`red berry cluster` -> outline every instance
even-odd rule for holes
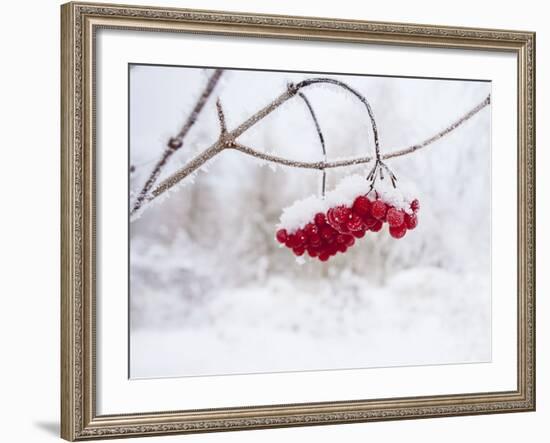
[[[420,207],[417,198],[410,203],[412,214],[394,207],[379,199],[371,201],[367,196],[361,195],[355,199],[352,208],[342,205],[330,208],[326,213],[317,213],[313,221],[292,233],[288,233],[286,229],[281,229],[276,232],[276,240],[290,249],[297,256],[301,256],[307,253],[311,258],[316,257],[323,262],[339,253],[344,253],[355,244],[355,239],[363,238],[367,231],[378,232],[382,229],[384,223],[388,222],[390,235],[397,239],[402,238],[408,230],[414,229],[418,223],[417,213]]]

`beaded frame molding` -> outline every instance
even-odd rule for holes
[[[61,213],[61,287],[61,436],[70,441],[105,438],[281,427],[527,411],[535,410],[535,34],[531,32],[372,22],[335,19],[261,15],[256,14],[83,3],[62,4],[61,11],[62,140]],[[515,391],[280,405],[145,413],[101,416],[96,414],[95,363],[95,245],[94,92],[94,35],[99,28],[164,32],[181,32],[341,42],[372,43],[440,48],[453,48],[511,52],[517,56],[518,83],[517,196],[518,207],[517,366],[517,387]]]

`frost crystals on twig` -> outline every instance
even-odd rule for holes
[[[343,82],[329,78],[313,78],[304,80],[296,84],[289,84],[286,90],[271,102],[251,116],[232,131],[227,130],[223,109],[219,99],[217,105],[218,118],[220,123],[220,135],[217,141],[198,155],[190,160],[180,169],[160,183],[148,196],[148,200],[155,199],[170,189],[188,176],[194,173],[209,160],[226,149],[233,149],[256,158],[273,163],[291,167],[322,170],[324,174],[326,169],[365,164],[375,159],[375,164],[367,176],[373,186],[378,176],[383,179],[386,172],[395,188],[396,178],[384,161],[396,157],[407,155],[425,147],[435,142],[456,129],[483,109],[490,104],[490,95],[464,115],[444,129],[433,136],[418,144],[382,155],[380,151],[378,132],[372,109],[366,98],[361,94]],[[368,156],[332,161],[327,161],[324,139],[315,114],[308,99],[299,90],[314,84],[330,84],[346,90],[362,102],[367,111],[372,129],[375,148],[375,157]],[[308,107],[317,129],[323,151],[323,160],[315,162],[298,161],[265,153],[237,142],[237,138],[287,101],[297,95],[302,98]],[[132,214],[141,207],[146,197],[137,201]],[[149,188],[155,180],[155,175]],[[144,197],[149,192],[145,190]]]
[[[310,102],[303,92],[299,92],[298,95],[304,102],[308,109],[313,121],[319,138],[323,156],[323,162],[326,163],[327,161],[327,155],[325,143],[323,134],[315,112]],[[326,188],[326,168],[322,167],[322,178],[321,195],[323,199],[325,198]]]
[[[394,188],[396,188],[397,179],[393,172],[389,168],[382,160],[378,152],[377,151],[377,156],[375,160],[375,164],[367,176],[367,180],[370,181],[370,186],[369,193],[373,189],[377,178],[379,175],[380,180],[384,180],[384,171],[386,171],[389,177]]]

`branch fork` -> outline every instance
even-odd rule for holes
[[[217,113],[220,126],[220,134],[218,142],[222,150],[223,149],[227,149],[234,148],[236,144],[236,140],[232,133],[228,132],[226,124],[225,116],[221,102],[219,97],[216,102]]]
[[[369,192],[373,189],[377,178],[378,178],[379,176],[380,180],[384,180],[385,176],[383,175],[385,170],[391,181],[393,187],[396,188],[397,177],[395,175],[387,165],[379,158],[377,158],[373,167],[367,176],[367,180],[370,181],[370,185]]]

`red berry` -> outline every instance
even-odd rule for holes
[[[329,225],[335,229],[339,230],[345,229],[345,225],[350,218],[351,217],[351,213],[350,209],[344,206],[337,206],[328,210],[326,218]]]
[[[363,227],[362,229],[358,231],[355,231],[351,234],[356,238],[363,238],[365,235],[366,231],[366,227]]]
[[[337,246],[337,250],[340,252],[345,253],[347,251],[348,247],[344,244],[340,244]]]
[[[302,246],[294,248],[293,247],[293,251],[296,256],[302,256],[304,254],[305,250],[306,249]]]
[[[321,236],[324,240],[328,240],[332,238],[336,235],[336,231],[331,227],[327,225],[322,228],[321,229],[321,233],[320,231]]]
[[[338,226],[339,224],[336,219],[336,208],[331,208],[327,210],[326,216],[326,220],[328,225],[334,227],[335,225]]]
[[[347,234],[351,232],[347,224],[348,223],[343,223],[337,226],[339,227],[337,228],[338,232],[345,234]]]
[[[364,218],[364,222],[367,229],[371,229],[372,227],[378,223],[378,220],[371,216],[368,216]]]
[[[347,236],[345,235],[340,234],[336,236],[336,243],[339,244],[345,244],[347,240]]]
[[[325,214],[321,213],[317,213],[314,218],[314,221],[317,226],[320,227],[326,224],[326,219]]]
[[[286,229],[281,229],[276,232],[276,237],[277,241],[281,243],[285,243],[287,241],[288,237],[288,235]]]
[[[296,246],[304,246],[307,240],[306,236],[303,230],[299,229],[295,232],[294,236],[296,240]]]
[[[318,235],[320,234],[311,234],[308,239],[309,246],[310,245],[314,247],[318,247],[321,243],[321,237]]]
[[[318,257],[320,261],[325,262],[329,259],[330,255],[328,252],[321,252]]]
[[[340,206],[336,208],[336,215],[340,224],[346,223],[350,218],[352,214],[351,209],[345,206]]]
[[[287,247],[292,249],[293,247],[297,246],[294,234],[288,234],[285,244]]]
[[[378,232],[382,229],[383,223],[382,221],[378,220],[376,222],[370,229],[372,232]]]
[[[318,228],[315,224],[311,223],[308,223],[304,228],[304,232],[308,237],[314,234],[317,234],[318,232]]]
[[[345,243],[347,247],[350,247],[354,245],[355,241],[354,237],[350,235],[351,236],[346,236],[346,243]]]
[[[363,227],[364,223],[361,217],[356,214],[352,214],[349,220],[346,225],[347,229],[352,232],[361,230]]]
[[[307,249],[308,255],[313,258],[313,257],[317,257],[319,255],[319,251],[315,248],[310,247],[308,248]]]
[[[371,204],[369,199],[365,196],[360,196],[355,199],[355,200],[352,207],[353,212],[358,215],[364,218],[367,214],[368,215]]]
[[[404,223],[403,225],[399,226],[390,226],[389,232],[392,237],[398,239],[402,238],[406,233],[407,229]]]
[[[411,230],[415,228],[418,224],[418,220],[417,215],[413,213],[414,214],[405,214],[405,222],[407,229]]]
[[[374,201],[371,207],[371,213],[373,217],[379,220],[381,220],[385,217],[387,209],[386,205],[383,201],[379,200],[375,200],[377,201]]]
[[[416,212],[420,209],[420,205],[418,199],[415,199],[411,202],[410,207],[414,212]]]
[[[386,216],[388,224],[392,227],[397,227],[402,225],[403,224],[405,215],[404,212],[393,207],[391,207],[387,212]]]

